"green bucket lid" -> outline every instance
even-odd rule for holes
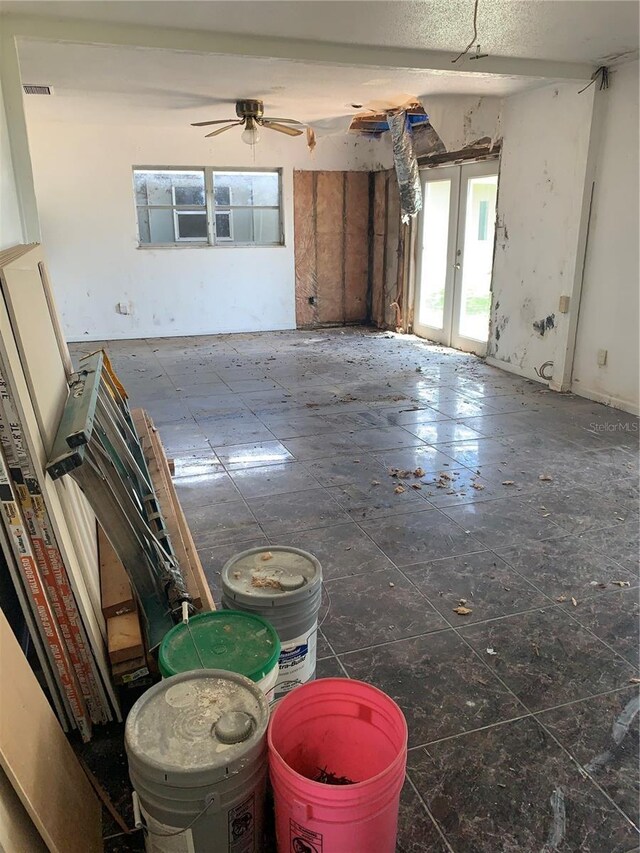
[[[166,634],[160,646],[158,659],[160,671],[165,678],[179,673],[206,668],[230,671],[243,675],[257,683],[277,665],[281,650],[281,645],[276,631],[268,621],[259,616],[238,611],[224,610],[199,614],[191,618],[187,624],[179,623]]]

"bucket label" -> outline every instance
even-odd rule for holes
[[[292,640],[284,642],[279,660],[279,674],[275,692],[276,699],[281,698],[296,687],[309,681],[315,672],[316,662],[317,630],[316,622],[308,635],[303,635]]]
[[[152,817],[142,809],[141,809],[150,839],[151,843],[151,849],[156,853],[195,853],[195,849],[192,831],[189,829],[182,831],[178,828],[161,823]]]
[[[255,847],[255,810],[254,795],[253,793],[242,802],[228,811],[228,853],[254,853]]]
[[[323,835],[313,831],[299,824],[290,817],[290,844],[289,853],[323,853]]]

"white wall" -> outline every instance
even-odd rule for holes
[[[23,235],[15,177],[9,143],[7,123],[2,89],[0,85],[0,250],[4,249],[23,242]]]
[[[90,340],[284,329],[295,328],[293,217],[293,169],[369,170],[375,154],[371,143],[348,136],[321,138],[313,155],[308,152],[304,137],[290,138],[266,130],[254,151],[240,141],[240,134],[232,131],[214,140],[204,140],[204,130],[179,125],[163,127],[99,125],[41,122],[28,115],[28,127],[41,226],[57,302],[69,340]],[[284,247],[245,248],[225,247],[138,248],[131,171],[134,165],[156,166],[283,167]],[[117,314],[117,303],[130,303],[131,314]]]
[[[430,119],[430,123],[442,140],[447,150],[451,152],[460,150],[487,136],[494,142],[501,137],[501,114],[504,103],[503,99],[495,97],[457,96],[425,96],[421,100]]]
[[[592,113],[593,87],[579,95],[577,83],[562,83],[505,98],[502,114],[502,145],[493,282],[492,325],[487,353],[494,363],[534,379],[538,378],[535,369],[547,361],[561,361],[567,339],[567,316],[558,312],[559,296],[571,293],[576,265],[576,254]]]
[[[638,205],[639,197],[638,136],[639,118],[638,61],[613,69],[610,74],[610,89],[602,95],[605,100],[601,144],[597,161],[596,178],[588,243],[573,374],[573,391],[636,412],[639,405],[639,281],[638,244],[639,224]],[[597,363],[598,349],[607,349],[607,364],[600,368]]]

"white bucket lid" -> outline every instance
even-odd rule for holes
[[[140,767],[180,776],[200,777],[232,764],[242,757],[264,738],[269,716],[268,706],[261,690],[245,676],[219,670],[197,670],[176,675],[162,681],[143,694],[133,707],[127,718],[125,738],[128,757]]]
[[[224,566],[221,575],[224,590],[232,593],[237,600],[258,599],[271,600],[284,597],[289,601],[306,598],[317,590],[322,580],[322,571],[320,563],[314,556],[303,550],[284,546],[251,548],[231,558]]]

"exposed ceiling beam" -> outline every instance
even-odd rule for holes
[[[453,64],[454,55],[447,52],[361,45],[351,45],[295,39],[251,36],[180,29],[175,29],[22,16],[5,15],[0,18],[0,25],[5,35],[58,41],[161,49],[201,53],[222,54],[380,68],[419,70],[477,75],[518,76],[555,80],[588,80],[596,68],[590,64],[534,59],[492,56],[472,61],[468,56]]]

